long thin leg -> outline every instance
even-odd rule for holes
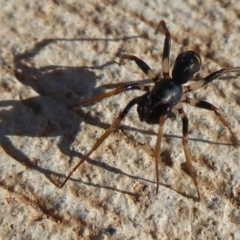
[[[61,185],[59,186],[62,188],[71,176],[84,161],[95,151],[108,136],[111,133],[115,130],[123,119],[134,105],[138,103],[140,97],[138,97],[130,101],[123,111],[121,112],[119,116],[105,132],[97,141],[92,148],[81,160],[72,170]]]
[[[144,61],[133,55],[127,55],[125,54],[121,56],[119,63],[120,66],[125,58],[126,59],[127,59],[131,61],[135,61],[135,62],[139,67],[147,76],[150,79],[155,82],[157,82],[158,78],[154,73],[152,70]]]
[[[235,67],[237,68],[224,68],[214,72],[209,75],[201,80],[198,81],[188,86],[183,86],[183,91],[184,93],[194,91],[202,87],[212,81],[221,76],[222,74],[232,72],[240,72],[240,67]]]
[[[229,124],[226,119],[225,119],[221,113],[218,108],[215,107],[215,106],[208,102],[203,100],[198,100],[193,98],[189,98],[187,96],[183,102],[184,102],[191,105],[196,107],[201,108],[208,110],[213,111],[223,124],[227,127],[230,132],[232,136],[232,142],[236,145],[240,143],[235,134],[232,130]]]
[[[133,90],[151,91],[152,87],[150,86],[143,85],[136,83],[132,84],[127,84],[123,86],[119,87],[112,91],[99,95],[93,97],[89,99],[86,99],[75,104],[69,107],[69,109],[82,105],[91,103],[93,102],[102,100],[102,99],[110,97],[126,91]]]
[[[165,37],[163,50],[162,61],[162,69],[164,78],[170,78],[169,73],[169,59],[171,44],[171,35],[168,29],[164,20],[161,20],[155,32],[156,34],[161,26],[164,31],[165,35]]]
[[[159,127],[158,132],[156,145],[155,150],[155,163],[156,179],[157,185],[156,190],[156,194],[158,194],[159,186],[159,161],[161,148],[161,144],[163,132],[163,127],[165,120],[165,116],[163,115],[161,115],[159,121]]]
[[[192,179],[195,185],[197,192],[199,202],[200,200],[200,194],[197,182],[196,177],[194,173],[191,159],[190,154],[188,148],[188,131],[189,123],[188,118],[185,112],[184,111],[181,103],[179,103],[175,108],[177,109],[179,114],[180,114],[182,121],[182,129],[183,135],[182,142],[184,150],[185,157],[188,168]]]

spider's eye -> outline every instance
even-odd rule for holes
[[[185,51],[187,52],[183,52],[178,55],[175,61],[173,70],[172,71],[172,76],[173,82],[180,84],[183,84],[187,82],[191,79],[192,79],[195,74],[200,70],[201,64],[201,60],[200,56],[197,52],[193,51]]]

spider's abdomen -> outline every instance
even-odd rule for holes
[[[170,113],[173,106],[177,104],[181,99],[182,95],[182,87],[179,85],[174,84],[170,79],[164,79],[156,84],[151,92],[144,94],[138,103],[138,107],[137,109],[139,117],[141,121],[144,121],[150,124],[157,124],[159,121],[160,116],[163,115],[169,116]]]

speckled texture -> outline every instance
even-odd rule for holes
[[[146,77],[133,63],[127,62],[121,67],[115,63],[123,53],[134,54],[145,60],[156,72],[161,72],[161,56],[164,38],[162,33],[155,35],[154,32],[161,18],[166,21],[172,35],[171,65],[179,52],[184,49],[193,49],[199,52],[204,63],[198,78],[223,67],[240,66],[240,2],[236,0],[228,1],[156,1],[116,1],[112,0],[92,1],[53,1],[1,0],[1,22],[0,41],[1,45],[0,110],[1,120],[0,133],[1,137],[0,172],[0,230],[2,239],[88,239],[92,240],[113,239],[240,239],[240,148],[233,148],[230,139],[230,134],[213,113],[188,106],[184,108],[190,119],[189,147],[198,179],[202,200],[198,202],[194,201],[196,190],[187,172],[181,142],[181,120],[167,121],[164,127],[164,137],[162,145],[162,160],[160,164],[160,180],[159,195],[155,193],[154,149],[156,138],[157,127],[140,123],[134,108],[122,123],[120,129],[114,132],[91,157],[88,161],[77,170],[63,189],[56,187],[56,180],[61,180],[88,150],[117,116],[130,99],[142,93],[136,91],[125,93],[79,109],[67,110],[68,106],[80,100],[112,89],[125,82],[146,81]],[[205,99],[219,107],[235,132],[240,135],[240,74],[231,74],[212,83],[193,94],[194,97]]]

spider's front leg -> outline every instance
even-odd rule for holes
[[[164,20],[161,20],[158,27],[157,28],[155,33],[157,33],[160,27],[164,30],[165,36],[163,51],[162,58],[162,69],[164,78],[170,78],[169,71],[169,58],[171,43],[171,35],[168,29]],[[135,62],[139,67],[147,76],[150,79],[155,83],[161,80],[144,61],[133,55],[129,55],[125,54],[121,56],[119,63],[120,66],[125,58],[126,59],[127,59]]]
[[[161,26],[164,31],[165,35],[165,37],[163,50],[162,59],[162,69],[164,78],[170,78],[169,73],[169,59],[171,44],[171,35],[168,29],[164,20],[161,20],[155,32],[156,34]]]

